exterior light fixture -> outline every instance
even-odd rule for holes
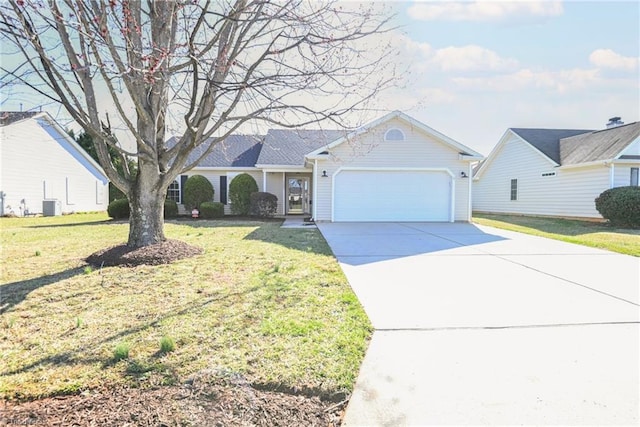
[[[327,176],[328,178],[327,172],[328,171],[324,170],[322,172],[322,177],[326,178]]]

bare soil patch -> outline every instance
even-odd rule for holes
[[[268,391],[258,390],[241,379],[237,378],[228,381],[220,380],[211,381],[199,379],[180,386],[170,386],[148,389],[121,387],[90,391],[77,395],[61,396],[20,403],[6,401],[0,404],[0,426],[22,425],[39,426],[161,426],[165,427],[190,426],[339,426],[344,414],[345,402],[324,401],[319,398]]]
[[[185,258],[197,255],[203,252],[202,248],[193,246],[181,241],[169,239],[163,242],[139,248],[134,248],[130,247],[125,244],[111,247],[98,251],[86,258],[86,262],[97,267],[104,266],[127,266],[131,267],[139,265],[156,265],[167,264]]]

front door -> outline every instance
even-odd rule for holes
[[[300,177],[290,178],[287,179],[287,190],[288,206],[287,213],[297,214],[309,213],[309,182],[308,178]]]

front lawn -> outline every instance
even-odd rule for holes
[[[640,256],[640,230],[616,228],[604,223],[554,218],[507,215],[474,214],[473,219],[475,223],[554,239],[599,248],[635,256]]]
[[[90,268],[83,259],[97,250],[127,241],[128,223],[109,221],[105,214],[78,214],[58,218],[0,218],[1,258],[0,299],[0,398],[32,398],[68,393],[109,385],[155,386],[178,383],[205,371],[222,377],[238,374],[253,384],[272,389],[301,390],[328,395],[348,393],[352,389],[372,328],[321,234],[316,230],[281,229],[278,221],[168,221],[165,231],[168,238],[181,240],[204,249],[204,254],[167,265],[154,266]],[[119,360],[114,351],[128,348],[128,356]],[[166,350],[175,345],[173,351],[161,352],[162,339]]]

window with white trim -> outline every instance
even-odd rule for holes
[[[633,186],[639,186],[639,174],[640,168],[630,168],[630,185]]]
[[[401,129],[395,128],[391,128],[385,133],[384,140],[387,141],[403,141],[405,138],[405,136]]]
[[[510,199],[511,201],[515,201],[517,200],[518,186],[517,179],[511,179],[510,186]]]
[[[171,200],[179,204],[180,202],[180,186],[178,181],[174,180],[169,186],[167,190],[167,200]]]

